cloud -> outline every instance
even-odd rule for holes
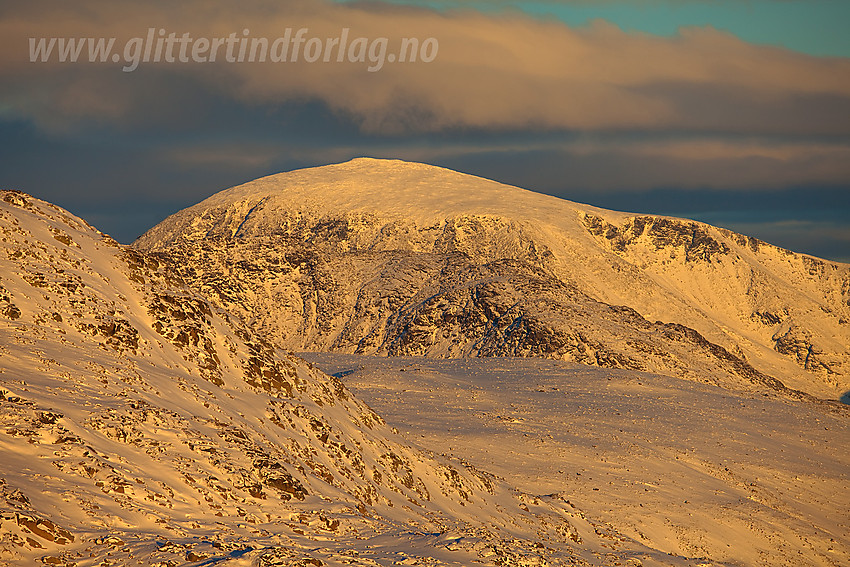
[[[687,4],[706,4],[717,3],[718,0],[537,0],[535,4],[562,5],[598,6],[620,5],[643,6],[673,6]],[[399,4],[410,4],[460,6],[464,5],[506,7],[515,6],[522,3],[522,0],[423,0],[419,2],[408,0],[401,0]],[[728,4],[748,4],[753,0],[725,0]],[[774,2],[792,2],[797,0],[770,0]]]
[[[145,107],[146,97],[154,96],[163,113],[181,93],[173,85],[181,81],[199,83],[210,95],[231,98],[245,104],[280,104],[294,100],[320,100],[370,133],[397,134],[465,129],[644,130],[675,130],[789,135],[847,135],[850,128],[850,61],[840,58],[816,58],[773,47],[755,46],[712,28],[685,28],[673,39],[627,32],[601,21],[577,30],[557,22],[536,20],[516,13],[488,15],[467,11],[440,13],[419,8],[372,4],[346,5],[306,0],[285,3],[255,2],[246,5],[200,2],[137,4],[83,2],[42,13],[23,6],[18,13],[6,14],[0,26],[0,69],[5,85],[0,91],[3,102],[47,128],[68,128],[76,119],[132,123]],[[143,64],[133,73],[121,73],[119,64],[28,63],[28,37],[116,37],[119,48],[127,39],[144,36],[149,27],[200,37],[223,37],[249,29],[251,37],[277,38],[287,29],[308,28],[308,39],[334,37],[347,27],[352,37],[387,38],[391,50],[405,37],[438,40],[438,56],[430,63],[385,63],[380,72],[367,72],[368,63],[303,63],[273,63],[205,63]]]
[[[278,148],[262,145],[237,143],[239,144],[200,144],[187,147],[168,147],[161,150],[156,157],[162,160],[168,161],[183,167],[196,167],[249,170],[267,167],[282,153]]]
[[[811,185],[850,186],[850,59],[817,58],[774,47],[756,46],[711,28],[686,28],[673,38],[629,33],[601,20],[580,29],[515,13],[482,14],[469,10],[439,12],[416,7],[370,3],[338,4],[318,0],[226,2],[82,2],[22,3],[0,7],[0,119],[31,121],[42,135],[74,142],[76,136],[113,136],[127,152],[155,161],[169,172],[202,168],[223,172],[238,180],[290,167],[341,161],[356,155],[395,157],[441,164],[546,191],[637,192],[655,188],[771,189]],[[122,72],[122,63],[29,63],[29,37],[115,37],[119,52],[130,38],[145,37],[149,29],[220,39],[248,28],[251,37],[273,39],[305,27],[309,38],[337,37],[346,28],[352,38],[386,38],[389,54],[403,38],[436,39],[440,48],[433,62],[385,63],[380,71],[368,72],[369,62],[303,62],[304,43],[297,63],[179,63],[140,63],[135,72]]]
[[[568,140],[513,138],[509,136],[500,136],[486,142],[476,141],[448,140],[441,144],[380,144],[334,147],[334,158],[357,155],[357,151],[376,157],[398,158],[437,164],[486,176],[525,187],[555,194],[577,190],[587,194],[638,192],[668,187],[680,191],[697,191],[709,188],[730,192],[746,189],[767,192],[788,187],[819,186],[839,186],[847,183],[850,145],[796,142],[780,143],[770,140],[688,139],[666,139],[613,135],[581,137]]]

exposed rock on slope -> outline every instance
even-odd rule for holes
[[[466,465],[415,450],[337,381],[294,357],[281,355],[273,346],[187,288],[166,264],[121,246],[59,208],[16,192],[0,192],[0,519],[0,563],[76,565],[117,564],[125,565],[230,564],[289,565],[391,564],[470,565],[616,564],[638,555],[650,566],[658,554],[585,517],[560,496],[532,497],[512,491],[501,482]]]
[[[850,267],[793,253],[748,237],[692,221],[616,213],[574,203],[431,166],[387,160],[359,159],[347,163],[279,174],[228,189],[163,221],[136,242],[137,249],[173,256],[185,268],[183,276],[217,304],[242,315],[252,327],[291,349],[447,357],[503,355],[549,357],[608,367],[634,368],[744,388],[782,387],[775,378],[793,388],[835,399],[850,387]]]

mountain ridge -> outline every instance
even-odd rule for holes
[[[455,357],[479,353],[522,356],[537,348],[533,337],[522,338],[513,330],[546,329],[542,355],[573,361],[667,373],[698,380],[742,381],[710,351],[722,349],[759,373],[815,396],[837,399],[850,388],[850,266],[797,254],[743,235],[691,220],[607,211],[424,164],[361,158],[344,163],[273,175],[222,191],[166,219],[133,243],[139,250],[170,255],[185,269],[187,279],[221,305],[234,310],[279,343],[291,349]],[[579,320],[594,318],[606,324],[590,329]],[[699,334],[673,332],[676,325]],[[537,302],[530,290],[543,295]],[[482,300],[482,290],[493,300]]]

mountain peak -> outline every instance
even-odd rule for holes
[[[343,210],[352,212],[371,213],[389,217],[414,219],[421,224],[438,222],[445,218],[464,214],[501,216],[507,218],[524,218],[543,215],[552,223],[565,214],[574,215],[579,208],[576,204],[491,180],[432,165],[399,160],[356,158],[346,162],[285,172],[260,178],[217,193],[193,207],[193,211],[240,202],[256,204],[262,202],[266,213],[284,208],[288,210],[308,210],[320,214]],[[580,207],[589,210],[593,207]]]
[[[294,349],[439,356],[544,356],[603,366],[622,366],[713,382],[788,386],[815,395],[836,399],[850,387],[850,336],[845,322],[850,319],[850,267],[793,253],[745,236],[691,220],[607,211],[434,166],[397,160],[358,158],[348,162],[276,174],[227,189],[166,219],[135,242],[137,248],[176,256],[189,277],[228,307],[253,320],[280,343]],[[214,283],[220,273],[230,274],[227,282]]]

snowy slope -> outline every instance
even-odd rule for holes
[[[552,360],[491,358],[442,360],[413,357],[383,357],[306,352],[303,356],[327,372],[340,375],[345,384],[408,437],[434,450],[456,455],[501,476],[522,489],[533,493],[568,492],[571,501],[592,517],[603,519],[617,530],[662,551],[749,566],[792,567],[849,565],[850,561],[850,411],[848,407],[789,400],[783,396],[739,393],[708,385],[629,370],[606,370]]]
[[[455,460],[436,456],[413,447],[334,378],[291,355],[286,355],[188,288],[169,265],[122,246],[61,209],[20,193],[3,191],[0,200],[0,564],[113,565],[407,565],[698,565],[697,559],[673,558],[585,516],[561,494],[533,496],[512,490],[504,482]]]
[[[217,304],[242,315],[253,328],[292,349],[448,357],[485,356],[541,356],[600,366],[636,369],[748,389],[790,387],[835,400],[850,388],[850,267],[787,251],[748,237],[692,221],[605,211],[429,165],[363,158],[345,163],[278,174],[228,189],[166,219],[134,243],[137,249],[174,256],[185,269],[184,276]]]

